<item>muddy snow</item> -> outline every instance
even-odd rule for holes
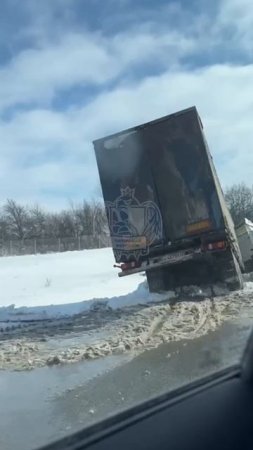
[[[252,276],[248,275],[244,290],[213,297],[209,295],[205,297],[198,295],[199,289],[186,292],[187,297],[177,296],[159,301],[113,309],[106,303],[97,302],[87,311],[73,316],[60,319],[19,323],[18,327],[10,325],[1,328],[0,357],[0,369],[19,370],[27,370],[39,367],[73,363],[81,360],[86,361],[97,358],[102,358],[112,354],[121,354],[127,352],[133,356],[143,351],[156,347],[165,342],[194,339],[213,331],[227,321],[231,322],[239,317],[247,319],[253,318],[253,287]],[[142,290],[147,290],[146,282],[143,282]]]
[[[240,292],[229,293],[221,286],[217,286],[212,290],[194,286],[186,288],[181,291],[159,294],[149,294],[145,276],[138,274],[119,279],[113,268],[114,259],[111,248],[44,255],[12,257],[0,258],[0,369],[19,370],[26,370],[38,367],[68,364],[82,360],[87,361],[97,358],[103,358],[109,355],[128,353],[129,357],[157,346],[161,343],[186,339],[194,339],[214,330],[226,321],[230,321],[243,316],[250,318],[253,314],[253,275],[245,276],[245,289]]]

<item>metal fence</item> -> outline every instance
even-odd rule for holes
[[[53,238],[39,238],[18,240],[14,240],[5,241],[0,239],[0,256],[7,256],[22,255],[51,253],[80,250],[98,248],[111,247],[111,242],[110,237],[106,235],[85,235],[74,238],[75,237]]]

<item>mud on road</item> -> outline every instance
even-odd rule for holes
[[[248,318],[253,317],[253,283],[248,282],[244,290],[216,297],[207,296],[201,299],[198,297],[184,298],[140,305],[113,310],[102,304],[95,304],[93,309],[88,312],[69,318],[49,321],[21,323],[17,325],[5,324],[5,327],[0,325],[0,370],[30,370],[34,368],[59,364],[67,364],[83,360],[88,360],[114,354],[121,354],[129,351],[133,356],[145,350],[157,347],[162,343],[196,338],[215,330],[227,321],[232,321],[244,315]]]

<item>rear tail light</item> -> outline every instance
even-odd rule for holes
[[[217,241],[219,242],[214,242],[205,244],[204,246],[204,250],[210,251],[217,250],[221,250],[226,248],[227,246],[227,242],[225,241]]]
[[[124,271],[140,267],[141,263],[140,263],[133,261],[134,262],[123,263],[120,265],[120,269],[121,267],[122,271]]]

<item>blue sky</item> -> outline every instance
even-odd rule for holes
[[[198,108],[223,187],[242,181],[252,184],[253,153],[251,149],[253,134],[253,5],[250,0],[192,1],[184,0],[180,2],[144,0],[1,0],[0,29],[0,205],[9,197],[26,204],[37,202],[50,209],[60,209],[67,206],[69,201],[98,198],[101,194],[92,144],[93,139],[193,105]]]

